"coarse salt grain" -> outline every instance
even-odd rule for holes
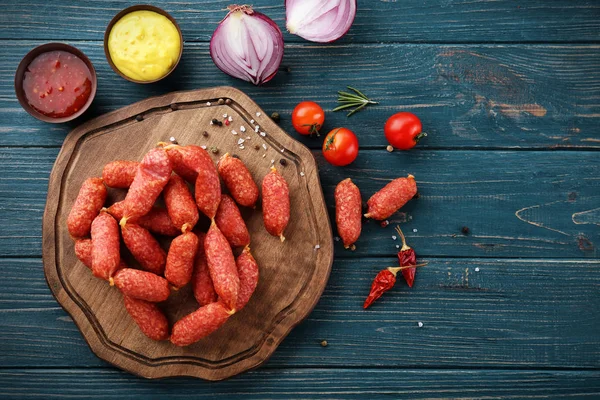
[[[255,126],[254,130],[257,134],[259,131],[260,127],[259,126]]]
[[[284,153],[285,149],[281,149],[281,152]]]
[[[265,158],[266,156],[266,154],[263,154],[262,158]]]
[[[267,149],[267,145],[265,144],[262,145],[263,149],[267,150],[265,149]]]
[[[305,173],[304,172],[300,172],[300,176],[304,177],[305,175]]]
[[[226,112],[224,115],[223,113],[223,118],[227,118],[228,116],[228,115]]]
[[[415,228],[416,229],[413,229],[414,234],[415,233],[419,231]]]
[[[478,268],[477,266],[475,269],[475,272],[479,272],[480,270],[479,266]]]
[[[229,122],[232,122],[233,121],[233,117],[231,116],[228,117]]]
[[[260,132],[260,136],[265,137],[266,135],[266,133],[264,132]]]
[[[243,138],[239,138],[237,143],[239,144],[237,145],[244,143],[245,140]]]
[[[396,248],[400,248],[400,245],[396,245]]]
[[[423,327],[424,324],[422,322],[418,322],[418,326],[419,328]]]
[[[252,137],[248,136],[247,135],[246,140],[251,140],[251,138]]]
[[[254,124],[255,122],[254,118],[253,120],[252,118],[250,121],[251,124]]]
[[[176,138],[174,137],[170,137],[169,141],[170,140],[172,142],[176,142]]]
[[[245,147],[242,145],[240,145],[239,148],[243,150]]]
[[[207,102],[206,104],[207,106],[211,106],[211,102]]]
[[[341,241],[340,240],[340,237],[336,236],[335,238],[334,236],[334,240],[337,242]]]
[[[393,241],[394,240],[397,240],[397,237],[396,236],[392,236]]]
[[[207,146],[206,145],[202,145],[201,148],[205,150],[206,150]]]
[[[210,124],[210,125],[214,125],[213,121],[211,119]]]
[[[256,117],[260,117],[261,115],[261,113],[260,112],[256,112]]]
[[[320,249],[320,245],[318,244],[316,245],[315,245],[314,249],[316,250]]]
[[[246,130],[247,129],[243,126],[240,126],[240,130],[241,132],[245,132]]]
[[[231,131],[233,135],[237,135],[238,133],[234,130]]]

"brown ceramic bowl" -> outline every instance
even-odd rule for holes
[[[63,43],[48,43],[34,48],[22,59],[15,73],[15,92],[18,100],[22,107],[31,115],[36,118],[45,122],[54,123],[61,123],[73,120],[83,114],[90,106],[95,96],[97,88],[97,80],[95,68],[87,56],[77,48]],[[64,117],[53,117],[42,114],[30,105],[26,97],[23,87],[23,82],[25,74],[30,63],[39,55],[50,51],[63,51],[71,53],[81,59],[89,69],[91,76],[92,84],[90,96],[84,106],[72,115]]]
[[[181,58],[183,50],[183,39],[181,30],[175,19],[165,11],[157,7],[150,5],[139,4],[124,9],[114,16],[106,28],[104,36],[104,50],[107,61],[113,70],[122,77],[127,80],[136,83],[144,84],[153,83],[163,79],[172,73],[172,72],[177,66]],[[123,73],[116,67],[111,58],[108,47],[108,41],[110,33],[114,25],[125,15],[137,11],[152,11],[164,16],[172,22],[178,31],[181,45],[179,54],[176,61],[168,72],[161,77],[153,80],[143,81],[145,80],[137,80],[129,77]]]

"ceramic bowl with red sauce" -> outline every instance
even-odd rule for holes
[[[30,114],[36,118],[46,122],[55,123],[67,122],[76,118],[85,112],[92,102],[95,96],[97,85],[96,73],[93,65],[83,52],[72,46],[61,43],[49,43],[37,47],[30,51],[22,60],[17,69],[15,76],[15,92],[22,107]]]

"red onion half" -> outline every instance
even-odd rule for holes
[[[283,36],[278,26],[268,17],[254,10],[249,6],[232,5],[228,7],[230,11],[214,32],[210,42],[210,54],[216,66],[228,75],[259,85],[271,80],[277,72],[283,56],[284,49]]]
[[[286,26],[289,32],[310,41],[317,42],[332,42],[342,37],[350,28],[354,20],[356,14],[357,4],[357,0],[286,0],[285,4],[286,8]]]

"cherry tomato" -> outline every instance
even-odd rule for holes
[[[322,150],[326,160],[333,165],[338,166],[344,166],[353,162],[356,158],[358,154],[359,146],[358,140],[355,134],[347,128],[336,128],[328,133],[324,141]]]
[[[385,137],[391,145],[400,150],[408,150],[414,147],[422,137],[423,138],[428,135],[422,132],[422,126],[421,122],[417,116],[408,112],[401,112],[391,116],[387,121],[384,128]]]
[[[292,122],[293,126],[297,132],[303,135],[312,135],[316,134],[318,136],[325,119],[325,115],[323,110],[317,103],[310,101],[303,101],[296,106],[292,113]]]

